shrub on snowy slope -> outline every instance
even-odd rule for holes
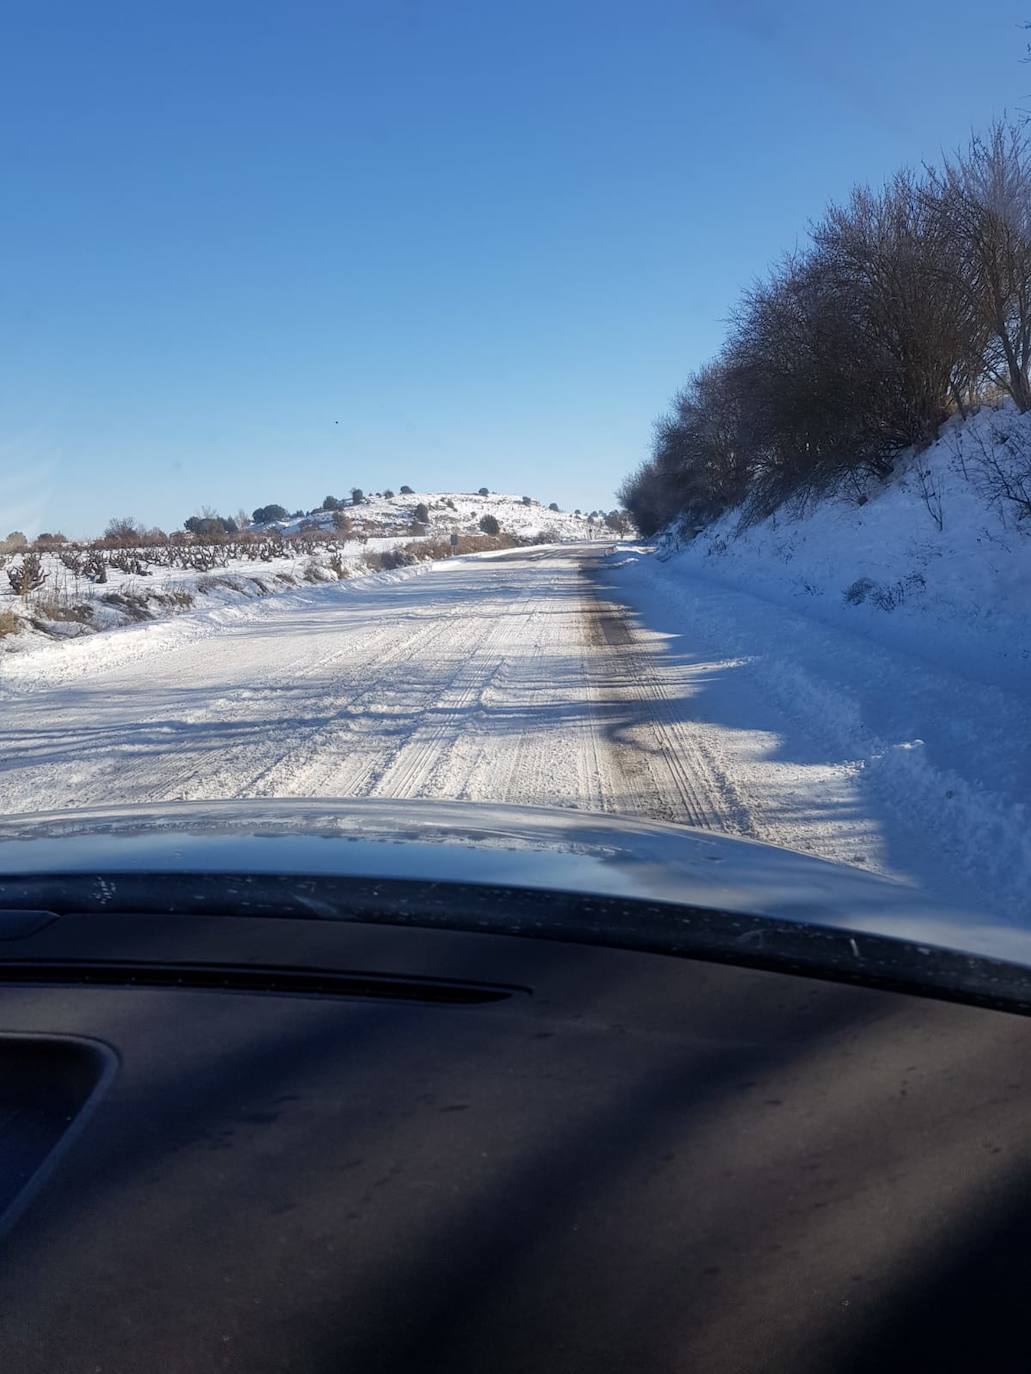
[[[1026,424],[1007,424],[1003,415],[983,426],[970,428],[968,448],[970,479],[983,498],[1005,517],[1009,515],[1022,533],[1031,534],[1031,428]],[[922,472],[923,495],[940,526],[942,522],[941,493],[931,478]]]

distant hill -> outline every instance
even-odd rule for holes
[[[583,540],[603,529],[605,512],[598,512],[593,520],[589,519],[590,512],[553,511],[539,501],[493,492],[485,496],[474,493],[450,492],[414,492],[388,497],[369,492],[357,506],[342,500],[341,513],[351,521],[356,533],[385,536],[411,535],[419,507],[424,506],[428,515],[425,532],[431,536],[478,532],[480,518],[489,514],[497,520],[502,532],[525,538],[534,538],[553,531],[556,541]],[[303,526],[315,525],[328,532],[333,530],[336,511],[317,510],[305,516],[253,525],[256,532],[278,529],[287,534],[298,533]]]

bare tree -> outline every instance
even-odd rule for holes
[[[1031,196],[1031,148],[1027,130],[997,120],[985,136],[974,136],[967,151],[931,173],[938,214],[954,248],[949,257],[954,278],[984,335],[984,368],[990,379],[1011,396],[1021,412],[1031,409]]]
[[[132,545],[138,542],[143,532],[142,527],[134,517],[115,517],[108,521],[104,537],[111,542],[123,546]]]
[[[924,186],[907,173],[899,173],[880,194],[858,187],[845,207],[833,207],[814,231],[815,244],[825,258],[832,288],[839,297],[870,359],[882,358],[880,385],[866,397],[872,411],[877,411],[886,440],[899,446],[931,443],[948,412],[955,377],[969,367],[981,339],[972,336],[966,294],[958,277],[963,255]]]

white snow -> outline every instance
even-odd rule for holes
[[[491,492],[487,494],[452,492],[413,492],[391,497],[367,493],[359,505],[346,505],[342,512],[359,525],[364,523],[409,539],[408,531],[418,505],[425,505],[429,516],[427,527],[432,536],[448,535],[452,532],[476,533],[481,516],[493,515],[505,532],[524,538],[535,538],[545,531],[554,532],[556,542],[588,539],[601,523],[596,518],[594,531],[587,517],[590,512],[552,511],[547,504],[533,498],[528,503],[519,495]],[[302,525],[314,523],[329,533],[333,528],[333,512],[315,512],[310,516],[274,522],[270,525],[254,527],[259,530],[276,528],[288,534],[300,532]]]
[[[772,842],[899,881],[941,910],[973,909],[1000,929],[1027,925],[1031,910],[1031,632],[1027,615],[1031,541],[1014,518],[988,505],[962,472],[978,427],[1030,423],[1003,411],[951,432],[919,460],[942,486],[941,530],[916,487],[915,459],[864,504],[825,503],[798,517],[783,512],[735,538],[731,520],[680,547],[668,537],[657,554],[624,543],[605,556],[597,543],[534,548],[430,563],[349,581],[292,587],[272,598],[227,601],[210,609],[4,657],[0,672],[0,809],[12,813],[75,806],[231,797],[419,797],[526,803],[641,815]],[[860,577],[897,594],[851,598],[844,595]]]
[[[628,553],[613,570],[614,585],[652,630],[665,635],[680,693],[704,677],[714,686],[693,691],[692,712],[702,729],[725,742],[745,833],[905,878],[944,900],[960,900],[1017,920],[1031,916],[1031,533],[1013,511],[988,503],[975,473],[982,443],[1011,449],[1031,440],[1031,420],[1005,408],[950,425],[936,446],[907,460],[886,486],[869,488],[866,504],[829,500],[800,513],[785,510],[742,532],[733,513],[691,540],[668,533],[655,555]],[[921,491],[922,485],[940,493],[940,526]]]
[[[15,812],[71,805],[242,796],[451,796],[545,802],[610,809],[630,800],[621,774],[602,749],[600,722],[592,714],[590,668],[596,654],[585,609],[591,598],[574,551],[545,546],[492,557],[458,558],[337,583],[301,587],[276,598],[245,602],[6,657],[0,679],[4,740],[0,763],[0,810]]]
[[[1023,687],[1031,669],[1031,518],[1017,519],[1014,507],[988,502],[977,476],[984,450],[1002,455],[1016,447],[1026,448],[1031,474],[1031,415],[1020,416],[1008,405],[993,410],[986,407],[966,422],[951,421],[936,444],[920,455],[906,455],[887,484],[867,482],[864,505],[843,497],[819,502],[800,514],[787,506],[757,525],[741,530],[736,510],[706,528],[695,540],[685,540],[673,531],[660,540],[659,558],[678,555],[678,566],[831,624],[845,626],[881,642],[997,683],[1002,676]]]

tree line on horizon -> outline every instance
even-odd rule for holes
[[[744,292],[732,313],[727,338],[718,356],[692,374],[655,427],[650,457],[624,480],[617,495],[642,533],[650,535],[672,521],[696,528],[737,507],[745,524],[762,518],[788,498],[810,499],[851,484],[859,500],[869,476],[886,478],[902,450],[930,445],[951,414],[966,415],[982,403],[1009,397],[1021,413],[1031,409],[1031,151],[1027,127],[999,120],[961,152],[919,172],[898,171],[879,192],[861,185],[809,227],[808,240]]]

